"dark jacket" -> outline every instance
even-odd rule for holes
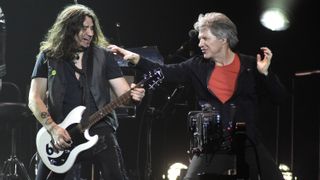
[[[161,65],[153,63],[143,58],[139,62],[136,67],[144,71],[156,68],[157,67],[161,67],[165,78],[164,81],[173,82],[182,82],[191,84],[195,91],[196,99],[199,103],[206,102],[212,105],[221,115],[221,120],[226,123],[230,121],[246,122],[247,135],[255,142],[257,141],[255,122],[257,118],[258,96],[270,96],[274,102],[278,102],[282,100],[286,97],[286,91],[284,87],[280,82],[275,74],[270,71],[269,72],[267,77],[259,73],[257,69],[256,59],[254,57],[241,54],[239,54],[240,60],[240,72],[236,84],[236,88],[233,95],[227,102],[223,103],[212,93],[207,88],[208,83],[211,73],[215,66],[215,62],[204,59],[203,57],[197,56],[178,64],[173,64]],[[236,108],[235,114],[232,114],[232,107]]]

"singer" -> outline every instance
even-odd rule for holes
[[[203,102],[210,104],[214,109],[220,113],[220,117],[222,132],[220,141],[213,144],[210,151],[197,153],[194,154],[184,179],[186,180],[225,179],[230,179],[230,177],[224,178],[220,176],[227,176],[231,172],[237,172],[235,158],[236,154],[241,154],[245,156],[239,158],[245,160],[247,167],[247,171],[242,174],[235,174],[237,179],[252,180],[283,180],[282,175],[274,161],[259,139],[255,124],[258,119],[258,97],[267,97],[275,102],[281,102],[287,95],[286,90],[275,74],[269,68],[273,54],[269,48],[265,47],[260,47],[264,54],[263,60],[258,53],[255,57],[236,52],[236,46],[238,42],[237,31],[236,25],[224,14],[219,12],[211,12],[204,14],[200,14],[197,21],[194,25],[194,29],[198,32],[199,46],[203,55],[193,57],[181,63],[175,64],[160,65],[147,60],[139,55],[114,45],[109,46],[113,52],[123,56],[123,58],[136,65],[135,67],[145,71],[158,67],[162,69],[166,81],[191,84],[195,90],[196,99],[198,100],[199,107],[195,107],[198,111]],[[232,133],[237,122],[244,122],[246,125],[245,136],[244,153],[237,153],[232,144]]]

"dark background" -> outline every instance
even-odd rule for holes
[[[263,6],[262,1],[250,0],[244,1],[218,0],[204,1],[206,0],[190,1],[158,0],[153,1],[139,0],[119,0],[115,1],[99,0],[82,0],[78,2],[89,6],[96,12],[106,36],[111,42],[128,48],[146,46],[157,46],[166,63],[171,63],[183,60],[169,58],[188,38],[188,32],[192,27],[199,14],[211,11],[219,11],[225,13],[237,25],[240,39],[238,50],[243,53],[255,55],[260,46],[268,46],[274,54],[271,67],[278,75],[288,89],[291,95],[287,102],[278,107],[266,102],[262,102],[262,119],[258,125],[261,130],[262,139],[278,163],[284,163],[294,168],[294,172],[300,179],[319,179],[319,94],[319,75],[312,75],[301,77],[294,77],[295,72],[300,72],[320,69],[320,65],[318,57],[318,35],[315,0],[287,0],[292,4],[289,11],[291,26],[287,31],[273,32],[263,27],[258,20]],[[125,159],[130,176],[135,177],[140,169],[140,180],[146,172],[146,162],[151,162],[152,178],[158,180],[172,162],[179,161],[187,164],[189,143],[187,127],[187,114],[191,109],[192,100],[189,95],[189,87],[180,89],[176,99],[169,101],[167,99],[178,85],[174,84],[164,84],[151,95],[151,106],[157,110],[153,113],[148,112],[143,116],[145,101],[138,109],[138,118],[120,118],[119,140],[123,150]],[[21,102],[26,102],[27,92],[30,81],[30,77],[41,40],[54,21],[58,13],[65,5],[74,3],[73,1],[59,0],[1,0],[0,5],[5,13],[7,29],[6,58],[7,74],[2,80],[16,84],[21,92]],[[30,115],[14,123],[19,128],[17,153],[32,175],[33,167],[29,168],[29,162],[34,152],[34,138],[37,127],[34,118]],[[10,149],[10,136],[7,118],[1,117],[1,148],[0,163],[7,159]],[[151,161],[147,161],[148,147],[146,141],[148,126],[147,122],[152,122]],[[17,94],[14,89],[7,92],[1,92],[1,100],[6,102],[16,98]],[[186,96],[189,101],[181,101],[181,97]],[[116,27],[116,23],[120,23],[120,27]],[[281,2],[275,0],[267,2]]]

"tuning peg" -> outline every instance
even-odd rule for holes
[[[151,90],[155,90],[154,86],[149,86],[150,91]]]

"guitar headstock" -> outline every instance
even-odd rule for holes
[[[160,68],[157,68],[153,70],[148,72],[148,73],[143,75],[142,86],[148,89],[155,89],[155,87],[160,85],[160,84],[164,78],[162,71]]]

